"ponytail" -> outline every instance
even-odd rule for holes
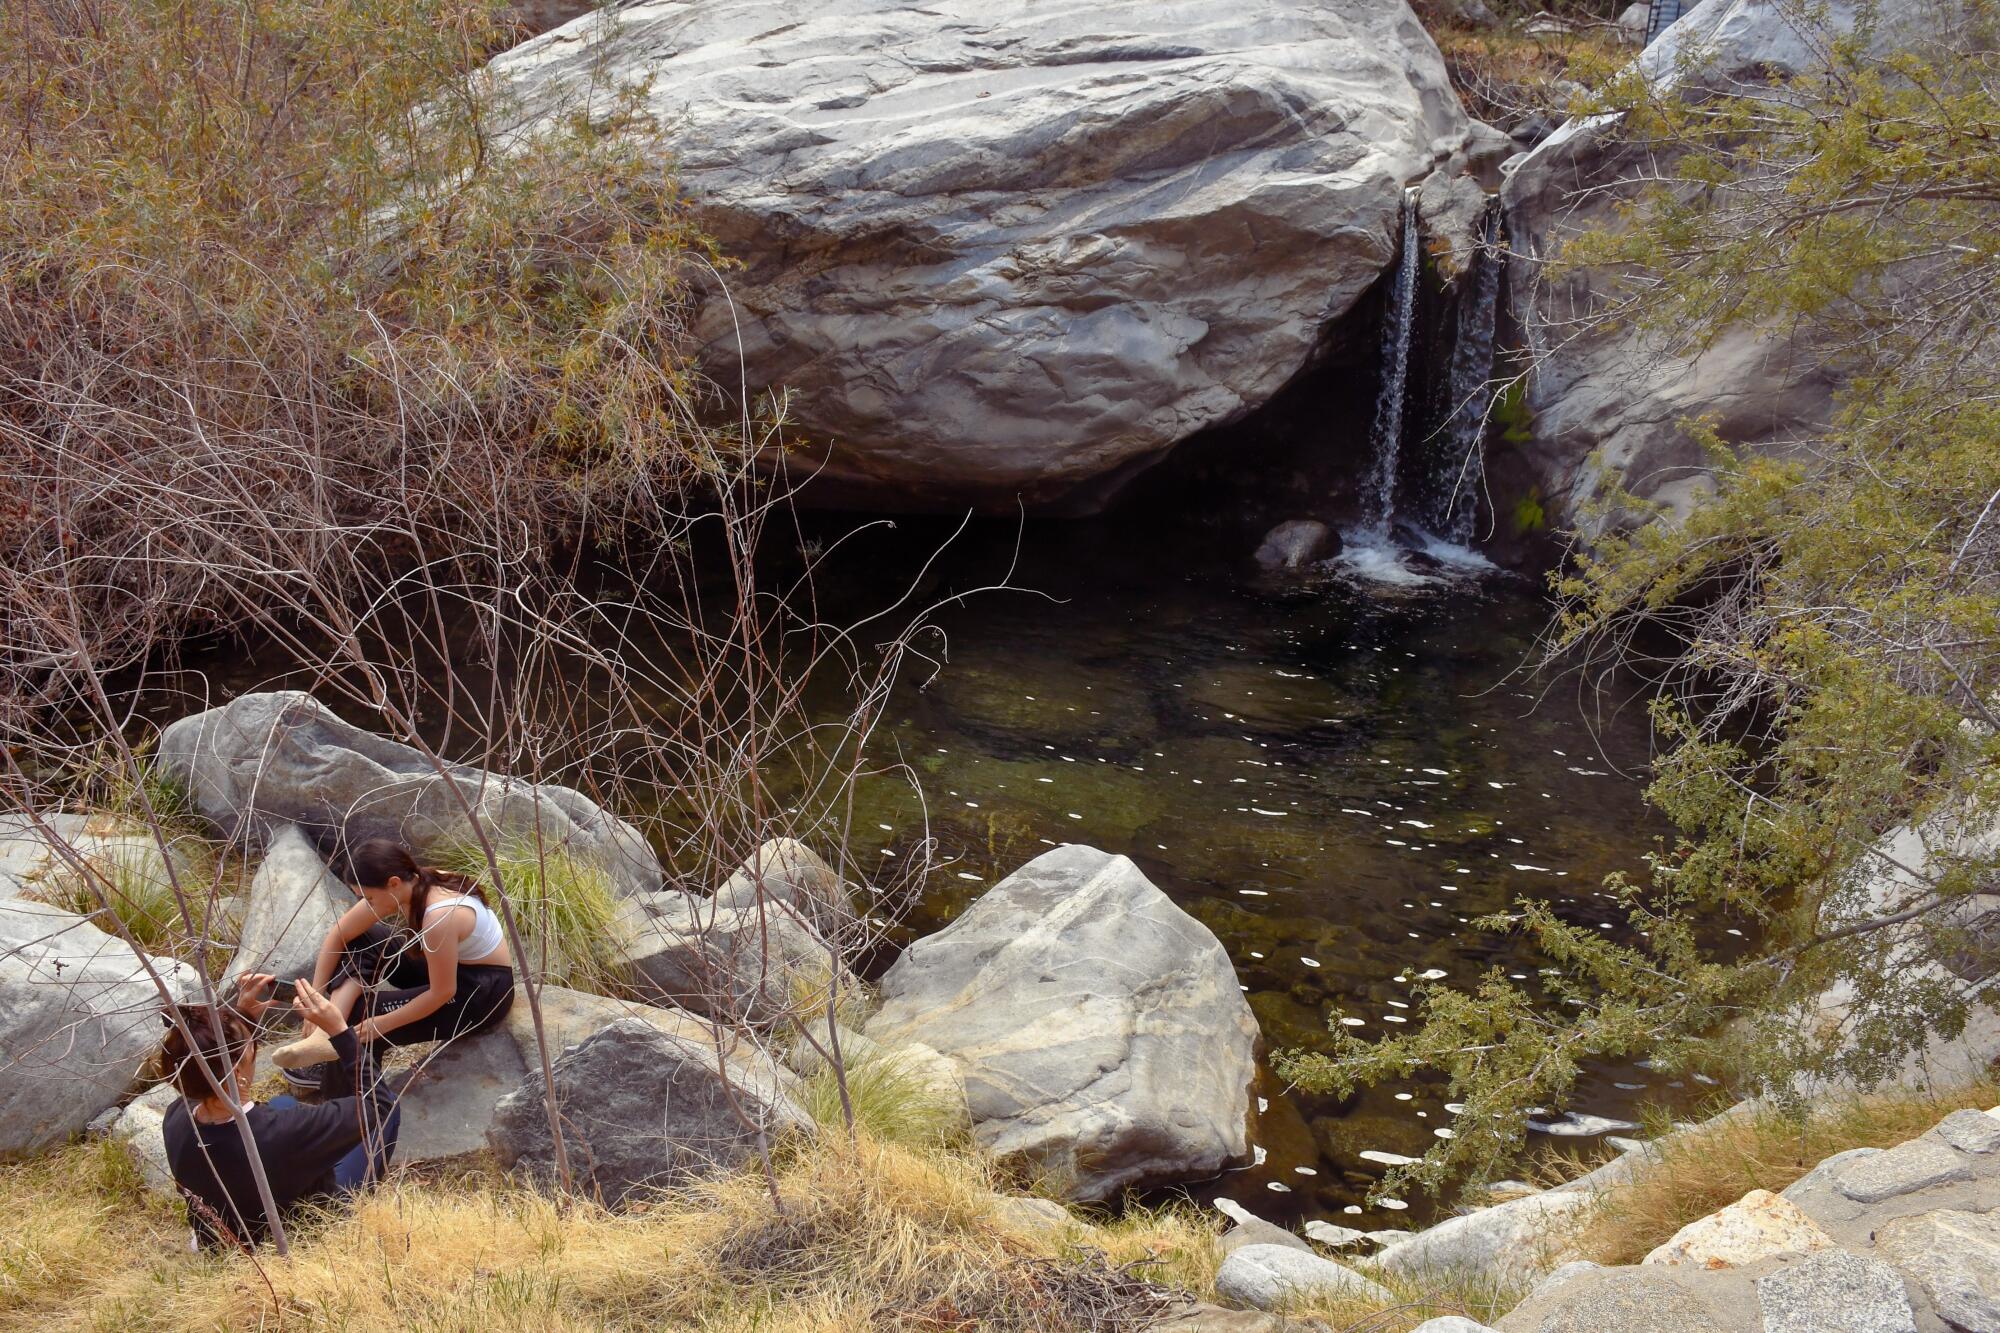
[[[378,838],[363,842],[348,855],[347,862],[352,884],[365,887],[383,886],[392,878],[404,879],[412,883],[408,924],[412,931],[421,936],[432,889],[442,887],[448,892],[473,897],[486,904],[487,900],[483,887],[470,877],[418,864],[411,852],[399,842]]]

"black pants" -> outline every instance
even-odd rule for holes
[[[429,991],[428,962],[414,936],[377,923],[348,944],[330,987],[352,978],[364,986],[354,1021],[391,1014]],[[510,1010],[514,994],[514,975],[509,966],[460,963],[457,968],[453,997],[434,1012],[382,1034],[379,1041],[394,1046],[449,1040],[483,1030],[500,1021]]]

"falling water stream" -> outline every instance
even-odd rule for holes
[[[1435,535],[1462,547],[1474,540],[1479,493],[1483,479],[1483,442],[1490,400],[1501,264],[1497,250],[1499,209],[1489,206],[1480,247],[1468,267],[1445,384],[1448,417],[1439,429],[1438,447],[1427,454],[1431,461],[1424,483],[1421,520]]]
[[[1391,300],[1384,325],[1380,382],[1372,436],[1375,462],[1364,496],[1366,530],[1378,540],[1386,539],[1395,511],[1395,497],[1407,386],[1410,345],[1415,322],[1417,281],[1422,264],[1418,243],[1416,191],[1406,190],[1403,198],[1399,244]]]

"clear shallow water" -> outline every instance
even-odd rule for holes
[[[933,681],[899,689],[883,732],[923,774],[931,830],[944,860],[912,926],[935,930],[1006,873],[1057,842],[1083,842],[1126,855],[1225,943],[1270,1047],[1317,1046],[1337,1005],[1363,1036],[1406,1029],[1425,978],[1469,986],[1494,965],[1528,978],[1542,962],[1514,941],[1471,932],[1468,922],[1526,895],[1557,901],[1571,919],[1616,929],[1620,924],[1596,892],[1609,870],[1634,868],[1662,827],[1640,800],[1648,737],[1641,709],[1590,724],[1569,692],[1542,701],[1510,677],[1548,615],[1538,584],[1442,545],[1415,555],[1353,545],[1316,577],[1275,582],[1246,567],[1236,541],[1194,524],[1170,532],[1133,517],[1030,526],[1020,538],[1019,592],[988,593],[942,616],[950,657]],[[1277,1220],[1322,1217],[1367,1226],[1398,1225],[1431,1206],[1351,1212],[1387,1167],[1360,1154],[1419,1155],[1451,1121],[1439,1084],[1387,1084],[1346,1102],[1282,1090],[1267,1075],[1254,1136],[1262,1163],[1189,1190],[1198,1197],[1225,1195]],[[907,797],[884,786],[855,818],[858,863],[909,855],[918,814]],[[946,550],[931,596],[996,578],[1015,554],[1016,528],[979,530]],[[1675,1093],[1643,1068],[1594,1069],[1570,1109],[1630,1121],[1640,1099]],[[861,565],[883,572],[912,569],[940,531],[910,524],[873,537]]]

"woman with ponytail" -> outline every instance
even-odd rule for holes
[[[512,1006],[514,981],[511,956],[499,919],[486,902],[482,888],[466,878],[419,865],[406,847],[383,838],[360,843],[347,857],[349,879],[360,900],[339,918],[322,943],[311,981],[344,1016],[354,1017],[353,1033],[364,1047],[375,1042],[399,1045],[452,1039],[485,1029],[500,1021]],[[335,1054],[317,1033],[274,1053],[273,1059],[297,1088],[312,1088]],[[392,930],[390,922],[401,922],[407,930]]]

